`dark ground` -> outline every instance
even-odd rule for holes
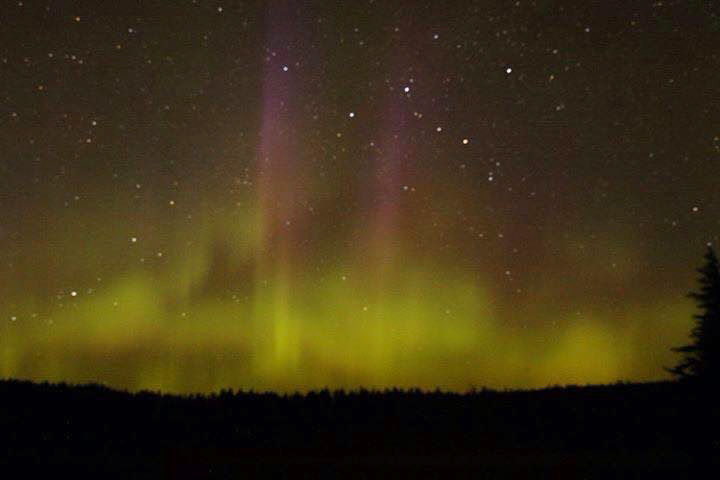
[[[718,462],[720,405],[712,392],[694,385],[667,382],[555,388],[531,391],[480,391],[473,394],[389,390],[381,392],[316,392],[305,395],[286,395],[224,391],[217,395],[184,397],[143,392],[132,394],[95,385],[77,386],[0,380],[0,479],[3,471],[22,471],[26,479],[41,470],[58,476],[62,471],[100,477],[147,478],[620,478],[684,478]]]

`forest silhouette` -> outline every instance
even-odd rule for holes
[[[12,380],[0,380],[0,467],[9,472],[20,465],[30,477],[36,471],[57,472],[64,468],[75,474],[114,475],[135,478],[225,478],[240,475],[252,478],[435,478],[441,475],[453,478],[522,478],[542,476],[557,478],[609,478],[630,474],[642,477],[677,476],[718,466],[720,406],[715,388],[718,372],[720,309],[720,271],[714,250],[708,247],[697,290],[690,294],[698,308],[689,345],[673,349],[682,356],[677,366],[666,369],[675,375],[676,381],[557,387],[528,391],[473,390],[467,393],[394,389],[381,391],[326,390],[292,394],[225,390],[214,394],[181,396],[145,391],[130,393],[94,384],[81,386]]]

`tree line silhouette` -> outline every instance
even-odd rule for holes
[[[270,470],[280,476],[300,472],[315,472],[315,478],[346,476],[362,471],[373,479],[379,471],[421,475],[421,465],[452,475],[469,474],[479,468],[501,474],[524,475],[539,470],[567,469],[569,475],[603,472],[608,475],[627,470],[648,474],[669,470],[683,471],[712,452],[705,444],[715,441],[714,432],[698,427],[707,424],[708,415],[720,415],[719,407],[705,403],[702,390],[678,382],[620,383],[614,385],[554,387],[535,391],[504,391],[484,390],[465,394],[411,390],[309,392],[305,395],[224,391],[217,394],[184,396],[122,392],[95,385],[76,386],[3,380],[0,384],[0,430],[0,463],[13,461],[31,465],[39,459],[52,467],[65,466],[96,472],[108,471],[189,478],[222,465],[226,474],[241,471],[254,476]],[[524,463],[513,461],[515,454],[525,458]]]

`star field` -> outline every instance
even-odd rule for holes
[[[8,1],[0,17],[0,377],[103,382],[117,387],[188,392],[233,387],[289,390],[325,387],[409,387],[465,389],[473,385],[520,387],[665,378],[662,367],[674,363],[669,347],[686,341],[693,307],[687,298],[705,245],[720,243],[720,94],[720,10],[709,0],[622,3],[467,1],[401,2],[190,1],[140,2]]]

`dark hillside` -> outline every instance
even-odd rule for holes
[[[578,474],[599,475],[622,471],[653,473],[689,470],[693,465],[710,460],[719,438],[715,426],[720,409],[706,398],[707,394],[690,385],[670,382],[554,388],[532,391],[481,391],[470,394],[390,390],[379,392],[322,391],[291,395],[224,391],[219,394],[185,397],[144,392],[130,394],[95,385],[76,386],[3,380],[0,384],[0,429],[3,433],[2,461],[45,466],[71,465],[80,470],[173,476],[236,473],[306,473],[317,476],[367,472],[370,478],[389,472],[419,475],[432,473],[521,476],[537,470],[571,478]]]

